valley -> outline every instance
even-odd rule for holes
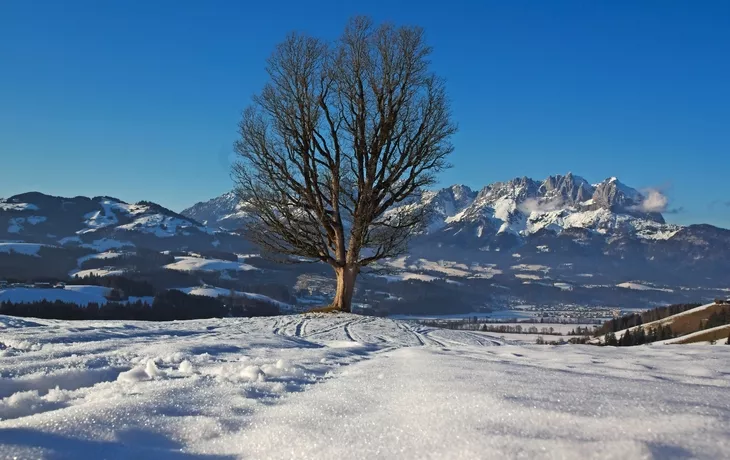
[[[730,231],[705,225],[681,226],[666,223],[660,211],[647,205],[645,196],[613,177],[594,185],[571,173],[536,181],[525,177],[488,185],[478,192],[459,185],[421,193],[404,207],[424,209],[429,217],[424,226],[415,231],[407,254],[384,261],[362,272],[355,294],[356,308],[376,315],[469,314],[602,321],[614,314],[674,303],[701,302],[730,296]],[[151,283],[156,290],[177,289],[206,293],[241,292],[264,295],[276,290],[275,301],[291,305],[294,312],[328,303],[335,289],[331,268],[318,264],[280,264],[267,261],[246,239],[243,229],[247,218],[246,203],[239,202],[232,192],[176,213],[151,202],[129,204],[111,197],[54,197],[32,192],[0,200],[0,281],[67,281],[72,278],[120,276]]]

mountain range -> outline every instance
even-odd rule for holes
[[[81,196],[71,198],[50,196],[35,191],[0,200],[0,241],[13,242],[30,242],[63,247],[84,247],[96,250],[103,250],[137,246],[160,250],[223,248],[241,245],[240,240],[231,233],[208,227],[190,218],[148,201],[131,204],[115,198],[103,196],[90,198]]]
[[[370,304],[382,304],[398,311],[410,299],[410,312],[422,305],[459,301],[465,305],[442,305],[446,311],[526,304],[642,305],[726,295],[730,282],[730,230],[704,225],[681,226],[667,223],[662,214],[667,201],[650,191],[641,192],[612,177],[594,185],[571,173],[537,181],[526,177],[490,184],[477,191],[461,184],[421,193],[402,206],[425,208],[429,219],[414,236],[407,256],[385,262],[381,267],[390,274],[374,272],[361,278],[358,300]],[[34,244],[55,259],[68,252],[70,262],[63,266],[63,273],[76,273],[83,266],[99,267],[102,263],[114,267],[122,254],[136,253],[135,264],[120,268],[130,274],[143,272],[160,263],[155,254],[174,252],[183,257],[235,259],[255,250],[239,232],[248,216],[233,192],[196,204],[178,213],[148,201],[131,204],[112,197],[57,197],[31,192],[0,200],[0,278],[11,277],[20,253],[38,258]],[[281,285],[294,292],[317,292],[326,297],[332,284],[328,267],[294,268],[247,261],[261,269],[239,276],[223,270],[219,274],[229,289],[250,277]],[[45,272],[48,265],[37,260],[25,273]],[[175,268],[168,259],[159,268]],[[184,261],[186,266],[212,266]]]
[[[460,259],[488,262],[508,256],[521,259],[531,254],[549,266],[565,259],[591,259],[591,265],[609,263],[619,270],[632,263],[656,265],[664,271],[663,263],[670,263],[679,271],[686,273],[688,268],[698,271],[701,279],[727,279],[716,264],[725,265],[730,257],[730,230],[704,225],[681,226],[667,223],[661,213],[667,201],[631,188],[613,177],[592,185],[581,177],[568,173],[538,181],[525,177],[488,185],[478,191],[459,185],[422,193],[404,206],[426,207],[430,219],[411,243],[412,254],[428,258],[456,257]],[[235,230],[244,225],[246,214],[232,192],[208,201],[199,203],[182,211],[182,215],[225,230]]]

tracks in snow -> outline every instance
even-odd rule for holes
[[[394,320],[384,320],[379,318],[348,315],[333,316],[329,314],[312,314],[287,317],[277,319],[274,324],[274,333],[280,335],[323,344],[336,341],[349,342],[387,347],[430,346],[445,348],[455,346],[496,346],[504,344],[495,338],[478,332],[437,329]]]
[[[326,345],[330,342],[349,342],[372,346],[384,349],[418,346],[446,348],[455,347],[487,347],[504,345],[508,343],[491,335],[475,331],[450,330],[428,327],[408,322],[347,314],[336,315],[328,314],[306,314],[274,318],[273,331],[277,335],[303,340],[320,345]]]

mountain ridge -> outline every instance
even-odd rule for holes
[[[0,200],[0,240],[18,240],[60,246],[100,246],[106,244],[101,242],[115,241],[117,246],[148,246],[157,249],[173,249],[179,246],[202,246],[214,245],[220,235],[214,230],[189,217],[184,216],[154,202],[142,201],[132,204],[114,197],[106,196],[86,197],[82,196],[66,197],[47,195],[40,192],[27,192]]]
[[[644,206],[647,196],[613,178],[592,185],[579,176],[567,174],[536,181],[525,177],[488,185],[477,191],[460,184],[415,195],[405,206],[428,206],[430,221],[412,238],[407,256],[382,263],[400,274],[389,276],[363,275],[358,300],[395,311],[447,311],[511,305],[622,305],[682,302],[724,294],[730,286],[730,231],[706,224],[681,226],[665,223],[654,207]],[[221,267],[241,266],[237,260],[255,260],[261,270],[240,272],[222,267],[219,279],[209,273],[202,275],[210,284],[245,290],[248,283],[274,283],[315,296],[328,296],[331,274],[325,265],[281,266],[263,261],[238,230],[248,216],[232,192],[177,213],[147,200],[131,204],[110,196],[65,198],[30,192],[0,200],[0,277],[32,279],[42,275],[62,278],[70,273],[103,273],[158,280],[168,288],[199,281],[194,274],[183,280],[170,267],[184,264],[192,274],[210,266]]]
[[[582,212],[606,210],[615,215],[629,216],[621,221],[636,219],[660,225],[667,225],[670,232],[682,226],[666,223],[662,213],[663,208],[649,202],[649,198],[637,190],[624,184],[614,176],[592,185],[583,178],[569,172],[564,175],[554,175],[540,181],[525,177],[489,184],[478,190],[459,184],[435,190],[424,191],[405,205],[412,206],[420,201],[422,206],[432,206],[435,216],[441,217],[441,222],[430,221],[427,226],[430,232],[460,221],[477,221],[483,217],[495,218],[502,222],[499,226],[500,232],[511,231],[520,234],[531,215],[561,211]],[[197,219],[208,224],[230,230],[240,227],[245,221],[246,215],[233,193],[228,193],[194,205],[181,211],[182,215]],[[586,214],[586,219],[604,221],[610,217],[604,213],[597,212],[592,216]],[[561,216],[554,215],[548,218],[552,223]],[[492,207],[493,212],[484,214],[487,207]],[[661,204],[666,208],[666,198]]]
[[[662,213],[667,208],[668,200],[654,191],[642,192],[625,184],[614,176],[593,184],[582,177],[569,172],[564,175],[554,175],[539,181],[524,176],[486,185],[478,190],[460,184],[422,192],[401,205],[405,212],[414,207],[425,207],[429,218],[423,227],[417,230],[409,246],[409,254],[412,259],[445,260],[474,263],[490,263],[507,264],[511,261],[550,267],[569,265],[578,273],[598,270],[621,282],[627,276],[643,276],[659,283],[679,283],[682,269],[697,282],[715,280],[724,283],[730,279],[725,273],[730,269],[730,230],[706,224],[680,225],[667,223]],[[239,203],[229,194],[181,211],[183,215],[193,216],[205,215],[209,222],[224,229],[231,222],[237,228],[246,221]]]

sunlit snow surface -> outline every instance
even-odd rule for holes
[[[302,315],[252,319],[232,319],[155,323],[133,322],[73,322],[0,317],[0,458],[139,459],[312,458],[725,458],[730,449],[730,346],[648,346],[616,349],[585,346],[508,346],[489,334],[432,329],[397,321],[346,315]]]

